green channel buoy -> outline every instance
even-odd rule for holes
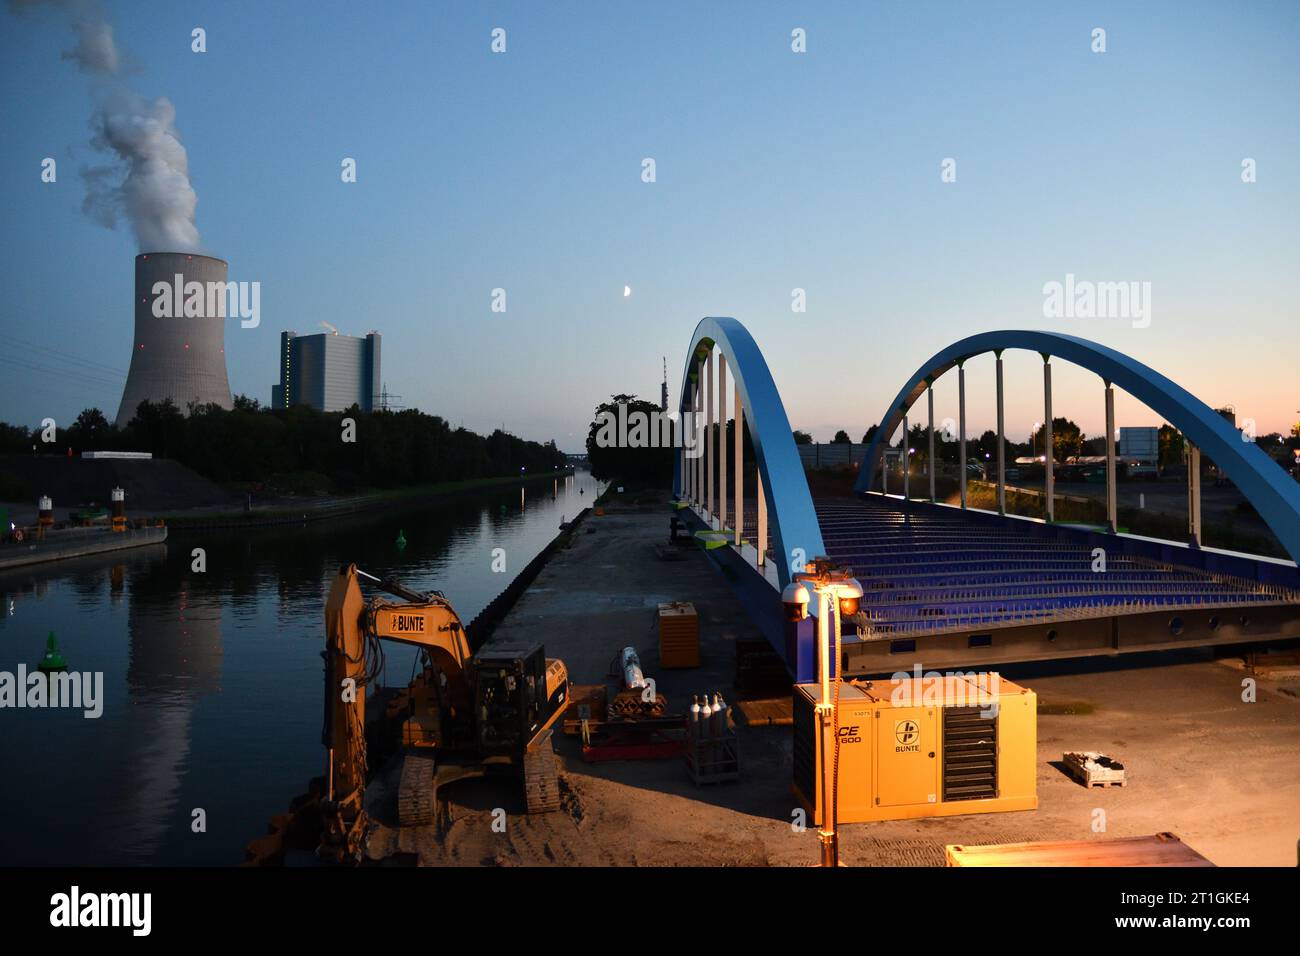
[[[399,532],[395,542],[396,548],[400,551],[404,550],[407,544],[407,541],[404,536],[403,530],[399,529]]]
[[[66,661],[59,650],[54,633],[51,631],[48,636],[45,653],[37,669],[44,673],[61,672],[67,670]]]

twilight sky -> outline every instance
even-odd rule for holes
[[[1230,403],[1263,434],[1300,419],[1300,69],[1300,5],[1291,2],[1094,4],[985,3],[369,3],[138,2],[102,4],[127,65],[121,80],[144,98],[168,97],[188,160],[202,250],[230,261],[230,279],[261,282],[261,327],[226,326],[231,388],[269,401],[281,329],[384,333],[383,380],[404,402],[480,431],[496,427],[579,450],[596,402],[621,390],[656,399],[665,355],[674,397],[691,332],[701,315],[731,315],[746,323],[764,350],[794,425],[827,440],[841,426],[858,438],[922,360],[962,336],[999,327],[1056,329],[1100,341],[1153,366],[1213,405]],[[115,415],[131,351],[133,233],[124,223],[111,231],[83,214],[83,169],[106,161],[90,144],[90,119],[104,84],[62,56],[77,40],[59,8],[0,9],[0,177],[4,262],[0,320],[0,419],[34,424],[48,414],[63,423],[89,404]],[[1150,326],[1124,318],[1044,318],[1043,285],[1077,280],[1150,282]],[[1039,357],[1008,353],[1008,436],[1021,440],[1041,415]],[[1102,385],[1093,374],[1058,364],[1055,409],[1095,435],[1103,422]],[[969,424],[975,433],[993,424],[992,357],[968,365]],[[1159,424],[1151,411],[1121,395],[1118,424]],[[938,383],[938,416],[956,415],[955,380]],[[41,182],[42,158],[58,159],[58,182]],[[206,29],[208,53],[190,52],[193,27]],[[357,160],[357,183],[340,181],[343,158]],[[806,29],[807,53],[791,52],[791,30]],[[492,289],[506,289],[507,312],[492,312]],[[493,28],[506,30],[506,53],[491,52]],[[807,312],[791,311],[792,289],[806,290]],[[956,182],[940,180],[944,159],[956,159]],[[656,182],[641,181],[645,157],[656,160]],[[1245,158],[1255,160],[1257,182],[1241,182]],[[1091,50],[1096,27],[1106,29],[1106,52]]]

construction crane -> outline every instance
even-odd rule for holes
[[[492,642],[474,652],[461,620],[443,594],[411,591],[392,578],[380,579],[349,565],[339,568],[326,601],[325,710],[323,741],[328,753],[322,839],[317,855],[340,862],[360,860],[370,825],[364,802],[368,773],[365,712],[366,689],[382,671],[386,640],[419,648],[424,667],[388,708],[401,719],[401,770],[397,798],[398,824],[404,827],[432,823],[439,785],[494,772],[511,772],[521,778],[528,813],[555,811],[559,806],[558,773],[551,735],[568,702],[568,675],[563,661],[547,659],[539,642]],[[362,597],[362,580],[396,599]]]

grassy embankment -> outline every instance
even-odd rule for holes
[[[1187,517],[1129,507],[1120,507],[1117,514],[1119,531],[1172,541],[1187,541]],[[1202,542],[1209,546],[1259,555],[1286,558],[1287,554],[1274,538],[1237,530],[1230,522],[1204,522],[1202,529]],[[1104,500],[1057,495],[1054,521],[1104,527],[1106,523],[1106,505]],[[1044,496],[1007,488],[1006,505],[1008,513],[1037,518],[1044,517]],[[996,483],[977,481],[968,484],[968,506],[996,511]]]

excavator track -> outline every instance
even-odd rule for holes
[[[560,796],[557,761],[548,730],[544,740],[538,741],[533,748],[525,753],[523,759],[524,789],[527,813],[531,815],[557,811],[560,807]]]
[[[432,755],[408,751],[403,758],[397,797],[398,822],[401,827],[427,826],[433,823],[436,806],[435,760]]]

